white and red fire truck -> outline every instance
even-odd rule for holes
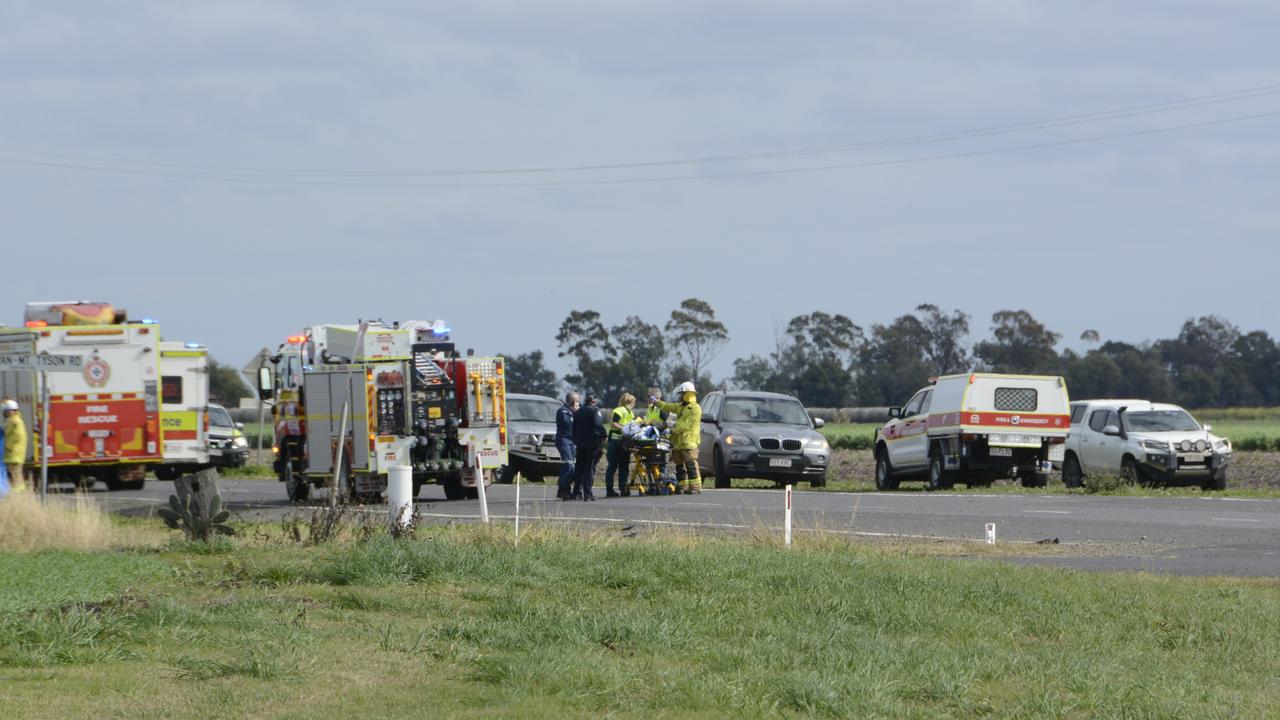
[[[124,312],[105,302],[65,301],[28,303],[22,327],[0,328],[0,395],[16,399],[31,434],[26,471],[34,476],[40,466],[39,450],[43,417],[42,378],[48,378],[49,418],[47,454],[50,483],[70,482],[86,488],[101,480],[110,489],[141,489],[148,469],[164,480],[209,464],[207,405],[209,389],[207,350],[193,343],[161,342],[159,325],[147,318],[131,323]],[[63,371],[44,372],[30,360],[38,356],[60,361]]]
[[[17,400],[31,435],[27,465],[30,472],[40,464],[39,448],[43,421],[41,377],[48,378],[49,418],[47,456],[50,480],[90,485],[100,479],[113,489],[141,488],[147,468],[163,461],[163,445],[158,388],[160,375],[159,326],[148,320],[132,322],[108,303],[74,301],[27,304],[23,327],[0,329],[0,393]],[[43,373],[31,366],[29,358],[38,354],[70,359],[79,371]]]
[[[313,487],[337,486],[341,495],[367,499],[385,491],[389,467],[412,466],[415,495],[424,483],[440,483],[448,500],[477,496],[477,475],[488,485],[496,469],[507,463],[506,398],[503,359],[495,357],[458,357],[444,322],[383,323],[379,321],[347,325],[316,325],[282,343],[258,382],[261,396],[273,400],[275,470],[291,501],[307,500]]]

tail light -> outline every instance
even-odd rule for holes
[[[146,450],[147,454],[156,454],[158,433],[157,430],[157,423],[154,417],[148,416],[145,425],[145,433],[144,437]]]
[[[207,410],[203,414],[203,430],[206,434],[208,432],[210,425],[210,416]]]

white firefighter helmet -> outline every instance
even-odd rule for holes
[[[3,401],[1,408],[5,411],[15,411],[19,410],[19,405],[15,400],[11,399],[7,399]]]
[[[690,392],[697,393],[696,388],[693,382],[687,381],[677,387],[675,391],[677,395],[682,395],[683,393]]]

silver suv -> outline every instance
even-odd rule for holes
[[[1071,403],[1070,434],[1061,467],[1065,486],[1077,488],[1088,474],[1120,474],[1131,482],[1198,483],[1206,490],[1224,490],[1226,485],[1228,467],[1232,458],[1232,448],[1229,440],[1212,434],[1210,426],[1200,424],[1184,409],[1176,405],[1157,403],[1141,400],[1093,400]]]
[[[512,483],[518,471],[527,481],[540,482],[547,475],[558,475],[562,461],[555,445],[555,414],[562,403],[550,397],[511,393],[506,396],[509,463],[500,470],[499,482]]]

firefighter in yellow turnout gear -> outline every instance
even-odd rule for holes
[[[698,449],[700,438],[702,410],[697,401],[697,392],[692,382],[685,382],[675,389],[680,398],[680,403],[669,403],[658,400],[656,405],[660,411],[676,413],[676,421],[671,434],[672,460],[675,464],[679,492],[686,494],[700,493],[702,484],[698,462]]]

